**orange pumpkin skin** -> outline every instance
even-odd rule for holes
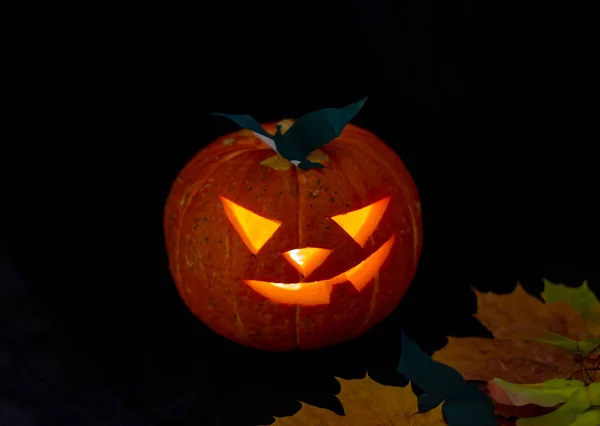
[[[182,170],[173,185],[166,204],[164,226],[170,269],[178,290],[186,305],[202,322],[221,335],[246,346],[273,351],[320,348],[358,337],[392,312],[405,293],[416,271],[422,243],[422,222],[417,188],[402,161],[390,148],[373,134],[349,123],[340,137],[321,148],[328,158],[325,168],[304,170],[292,166],[286,171],[259,164],[276,153],[246,129],[220,137],[198,153]],[[282,256],[285,251],[306,247],[326,248],[332,251],[324,263],[304,280],[310,282],[330,279],[358,265],[394,236],[391,250],[375,276],[359,292],[349,281],[332,285],[329,302],[312,305],[276,302],[254,290],[243,280],[259,280],[280,283],[302,283],[302,275]],[[256,255],[250,251],[227,217],[221,196],[263,217],[281,222],[280,226]],[[359,209],[390,196],[388,207],[363,248],[330,217]],[[266,131],[273,134],[277,123],[263,124]]]

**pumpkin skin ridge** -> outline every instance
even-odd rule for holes
[[[399,193],[393,198],[396,206],[403,204],[408,206],[407,211],[411,221],[413,220],[413,214],[410,208],[412,205],[409,196],[405,190],[406,185],[415,185],[411,178],[408,184],[404,183],[400,174],[379,155],[371,155],[371,152],[378,153],[383,146],[389,151],[391,150],[384,142],[373,134],[367,131],[348,124],[340,138],[344,143],[344,150],[349,150],[353,151],[361,158],[366,157],[379,167],[384,169],[395,185],[399,189]],[[389,315],[398,302],[388,304],[392,307],[380,313],[373,323],[369,324],[373,311],[369,315],[366,321],[360,328],[361,332],[365,332],[381,319]],[[352,134],[356,129],[364,135],[368,135],[369,149],[365,146],[364,140],[355,140]],[[394,214],[394,206],[390,205],[382,218],[381,222],[383,223],[390,219],[388,215]],[[414,254],[415,239],[418,238],[418,233],[415,233],[415,227],[413,222],[411,237],[412,241],[411,246]],[[379,294],[380,286],[375,292],[375,287],[379,282],[375,279],[372,300],[375,300]],[[393,158],[399,159],[402,167],[406,168],[396,153],[392,151]],[[329,149],[327,153],[332,159],[332,164],[336,162],[334,156]],[[400,300],[408,288],[408,285],[402,294],[397,293],[396,298]],[[412,264],[416,266],[418,259],[413,258]],[[380,270],[383,270],[388,262],[387,259]],[[333,140],[331,145],[334,145],[337,140]],[[414,270],[410,277],[414,276]],[[416,195],[416,190],[412,192]],[[339,164],[337,166],[343,169]],[[401,200],[397,199],[401,196]],[[390,253],[390,257],[394,256]]]
[[[176,265],[181,265],[181,259],[180,251],[181,243],[181,227],[186,213],[194,198],[200,190],[199,186],[210,178],[210,176],[218,172],[218,164],[221,162],[225,162],[235,158],[247,152],[251,152],[254,150],[249,150],[237,151],[233,150],[225,156],[221,156],[217,162],[215,168],[207,175],[202,177],[202,179],[191,182],[186,186],[193,188],[188,191],[186,197],[186,203],[180,207],[178,215],[179,217],[179,223],[176,228],[174,238],[176,251],[175,255]],[[188,167],[200,167],[194,164],[194,158],[184,166],[184,170]],[[176,271],[177,281],[180,281],[180,271]],[[206,166],[210,161],[209,159],[201,166]]]
[[[364,333],[371,317],[374,311],[376,302],[376,298],[379,292],[379,269],[371,279],[373,282],[373,287],[369,304],[368,309],[365,313],[365,317],[362,324],[359,329],[359,333]],[[350,186],[352,186],[357,194],[360,192],[356,187],[352,180],[348,177],[348,172],[341,168],[341,174],[345,176],[347,181]],[[374,251],[379,250],[375,245],[374,240],[372,234],[369,237],[370,244]],[[361,195],[361,204],[365,205],[365,197]],[[387,258],[386,258],[381,266],[382,269],[388,259]],[[385,213],[384,211],[384,217],[387,212],[387,208]],[[371,254],[367,255],[371,257]],[[380,219],[383,220],[383,217]]]
[[[301,225],[301,211],[300,207],[301,203],[300,190],[300,180],[298,171],[296,167],[292,167],[293,172],[293,180],[295,183],[295,188],[297,196],[296,205],[296,209],[298,213],[297,222],[296,242],[296,246],[299,247],[301,238],[300,236],[302,226]],[[296,304],[295,310],[294,321],[294,332],[295,349],[300,349],[299,330],[300,322],[299,324],[300,312],[300,304]],[[300,280],[304,279],[301,273],[299,275]]]
[[[356,139],[353,137],[348,137],[349,146],[354,149],[361,152],[361,154],[369,156],[386,168],[389,174],[396,177],[396,182],[402,190],[405,199],[409,206],[409,211],[413,222],[414,254],[414,264],[416,268],[423,244],[422,227],[422,217],[420,212],[415,212],[415,205],[409,200],[413,200],[420,205],[420,197],[414,181],[400,156],[375,135],[352,124],[348,124],[344,130],[349,132],[355,132],[362,136],[369,133],[373,136],[373,139],[381,143],[383,149],[388,151],[390,154],[394,154],[402,164],[406,173],[403,173],[408,183],[398,174],[398,170],[388,167],[386,162],[380,161],[380,157],[375,155],[376,151],[364,149],[364,141]],[[407,194],[407,191],[412,191],[414,194]]]
[[[280,246],[284,244],[290,248],[297,248],[297,233],[296,215],[285,212],[291,210],[287,204],[294,202],[286,195],[295,190],[293,170],[279,171],[260,164],[261,160],[275,154],[268,146],[261,154],[240,166],[250,171],[248,177],[242,181],[242,172],[235,172],[236,164],[223,173],[231,174],[226,182],[243,186],[242,191],[235,188],[222,185],[217,186],[222,195],[264,217],[274,217],[271,213],[278,213],[277,219],[284,221],[282,226],[262,248],[256,256],[252,255],[225,218],[226,227],[232,230],[232,254],[224,266],[232,272],[224,282],[238,302],[238,315],[243,324],[246,338],[245,345],[252,347],[264,348],[266,339],[273,339],[280,333],[287,333],[282,339],[284,344],[269,345],[269,350],[283,350],[287,351],[296,349],[295,327],[296,309],[294,305],[279,305],[271,302],[249,288],[242,280],[253,276],[260,276],[262,270],[270,270],[278,275],[282,265],[286,265],[290,271],[282,274],[280,278],[298,278],[298,273],[293,267],[283,260]],[[261,197],[255,201],[256,190]],[[279,191],[286,194],[277,198]],[[253,191],[247,191],[249,186],[254,187]]]
[[[381,288],[380,283],[380,273],[393,259],[391,251],[389,256],[385,260],[373,278],[373,289],[370,304],[364,320],[359,329],[359,333],[363,334],[371,328],[377,322],[371,323],[371,321],[378,305],[378,299],[380,295]],[[382,224],[391,219],[388,218],[394,214],[393,204],[391,202],[381,219]],[[395,204],[400,201],[397,193],[392,197]],[[376,247],[372,234],[369,239],[372,247]],[[402,191],[400,194],[402,197],[401,202],[407,202]],[[377,161],[377,159],[371,159],[376,163],[381,167],[381,162]],[[382,315],[383,319],[391,312],[387,312]],[[363,155],[360,151],[354,150],[359,156]],[[348,145],[349,150],[353,150],[354,146]],[[397,244],[400,245],[400,239],[398,238]],[[392,247],[392,250],[396,250],[396,247]],[[405,293],[408,286],[404,290]],[[399,297],[403,297],[404,293]]]
[[[354,208],[349,208],[345,207],[340,211],[335,210],[324,219],[331,222],[330,226],[340,230],[338,238],[345,240],[340,245],[354,247],[360,253],[355,262],[350,262],[338,271],[334,273],[328,273],[324,275],[322,270],[331,260],[335,260],[335,253],[340,250],[334,250],[329,244],[323,244],[324,248],[333,250],[332,255],[327,258],[324,263],[311,274],[311,281],[318,280],[327,280],[340,273],[342,273],[352,268],[373,254],[386,240],[382,241],[377,245],[373,240],[373,234],[369,238],[369,242],[362,247],[336,223],[331,220],[332,216],[344,214],[354,210]],[[360,200],[357,204],[358,208],[365,207],[372,203],[367,200],[356,187],[352,180],[347,176],[348,172],[337,160],[337,153],[330,150],[326,151],[327,145],[323,148],[330,158],[330,163],[332,167],[337,167],[341,176],[345,179],[345,183],[340,185],[351,188],[351,192],[356,198]],[[381,220],[382,222],[387,215],[389,209],[389,205]],[[380,201],[378,197],[376,201]],[[319,278],[312,278],[315,276]]]
[[[247,346],[252,347],[252,342],[244,327],[243,315],[239,311],[238,300],[234,300],[234,313],[237,319],[238,330],[240,334],[240,340]],[[261,161],[273,155],[274,151],[267,145],[263,142],[259,140],[260,144],[254,149],[246,151],[247,154],[254,154],[258,151],[265,151],[263,157],[259,160],[262,160],[254,162],[259,165]],[[237,192],[233,198],[238,200],[248,177],[253,172],[249,167],[245,174],[241,176],[239,188]],[[239,277],[236,286],[247,285],[243,282],[244,278],[244,273],[241,274],[243,275]],[[255,256],[260,256],[262,247]],[[230,262],[235,265],[235,260],[233,257]],[[296,173],[296,167],[292,167],[293,173]],[[270,238],[274,238],[279,230]],[[266,167],[261,165],[258,167]],[[296,328],[294,324],[294,331]],[[234,235],[233,238],[237,238]],[[272,132],[274,135],[274,130]]]
[[[246,323],[244,315],[240,310],[240,303],[244,300],[238,297],[233,299],[234,314],[236,318],[236,324],[238,332],[238,342],[249,347],[253,347],[252,339],[244,324]],[[246,160],[248,164],[255,164],[259,165],[262,160],[271,156],[273,151],[266,145],[261,140],[256,149],[246,150],[243,154],[255,155],[263,151],[262,156],[257,159],[254,158]],[[244,175],[240,175],[239,184],[236,192],[228,195],[238,203],[249,175],[253,173],[252,167],[248,167]],[[242,272],[232,287],[233,289],[245,286],[243,279],[245,272]],[[236,252],[232,250],[230,262],[234,265],[236,264]],[[240,238],[236,231],[227,235],[235,234],[231,238]],[[256,254],[251,256],[259,257],[263,248]],[[255,211],[251,206],[247,206],[251,211]],[[272,237],[276,237],[277,231]],[[261,165],[258,167],[265,167]]]
[[[336,198],[341,196],[344,201],[340,203],[334,208],[327,208],[321,216],[329,218],[334,215],[347,213],[370,204],[390,195],[385,189],[385,185],[377,189],[371,184],[364,184],[360,190],[351,182],[360,182],[361,174],[355,170],[360,163],[360,155],[353,150],[351,157],[348,155],[349,149],[343,137],[336,139],[322,148],[330,159],[330,167],[326,170],[333,175],[338,192]],[[336,269],[334,273],[328,272],[329,264],[325,263],[316,271],[317,277],[310,279],[326,280],[359,264],[367,258],[385,243],[390,234],[380,235],[380,241],[376,243],[372,241],[363,248],[338,225],[331,221],[330,226],[339,231],[340,237],[335,237],[336,253],[328,257],[327,262],[341,261],[343,248],[353,248],[353,253],[344,267],[340,270]],[[357,299],[366,298],[358,304],[349,299],[345,302],[339,298],[339,289],[335,290],[331,298],[335,298],[335,292],[338,292],[338,311],[342,317],[352,318],[351,328],[355,328],[362,333],[368,329],[369,320],[373,307],[372,302],[379,292],[373,296],[374,290],[380,281],[374,277],[369,284],[355,295]],[[306,333],[314,333],[316,326],[305,328],[305,336],[300,338],[301,349],[312,349],[323,346],[310,337],[306,337]],[[323,305],[311,307],[301,306],[301,313],[313,312],[309,315],[323,315],[313,313],[324,310]],[[338,329],[337,334],[345,334],[342,323],[323,324],[323,326]],[[393,208],[389,207],[381,221],[389,221],[393,212]],[[396,188],[395,203],[402,203],[404,196]],[[385,269],[391,261],[386,259],[381,267]],[[342,313],[345,304],[348,308],[347,313]],[[379,163],[369,157],[371,163]],[[328,244],[319,247],[332,248]],[[354,173],[353,180],[347,175]],[[381,179],[384,173],[377,173]],[[393,250],[397,250],[395,243]],[[355,161],[349,161],[350,157]],[[303,242],[300,246],[306,246]],[[340,192],[341,187],[345,189]],[[351,286],[345,284],[341,286]]]
[[[195,315],[199,315],[187,293],[189,289],[182,278],[183,261],[181,236],[183,231],[182,226],[186,218],[187,211],[195,196],[205,182],[210,182],[215,174],[219,173],[219,165],[237,156],[260,150],[271,150],[268,146],[263,144],[255,138],[251,138],[239,132],[232,132],[216,139],[202,149],[203,155],[194,155],[181,169],[170,191],[165,207],[165,217],[164,224],[167,249],[170,253],[169,260],[169,266],[176,285],[180,293],[182,300]],[[228,332],[226,328],[217,329],[210,327],[217,333],[237,341],[236,335]],[[204,271],[203,276],[207,277],[203,263],[197,266]],[[183,210],[183,202],[184,198],[188,198]],[[204,173],[205,168],[209,168],[210,173]],[[232,146],[232,142],[236,142],[236,146]],[[230,238],[229,232],[227,242]],[[193,190],[194,194],[190,194]]]
[[[346,128],[349,133],[358,133],[359,135],[372,134],[371,138],[359,139],[352,136],[347,138],[349,148],[358,152],[362,155],[367,156],[384,168],[389,176],[392,176],[400,189],[408,208],[412,223],[413,255],[413,268],[412,273],[409,278],[411,282],[414,277],[420,256],[422,245],[422,218],[420,213],[414,214],[415,203],[420,203],[418,191],[414,182],[402,160],[394,151],[375,135],[365,130],[350,124]],[[365,145],[364,139],[368,140],[368,144],[374,145],[376,141],[378,145],[390,154],[394,154],[402,164],[404,173],[399,173],[397,169],[391,167],[384,161],[383,154],[380,154],[380,150],[368,149]],[[380,317],[383,318],[390,314],[400,301],[393,303],[394,307]],[[404,295],[399,297],[401,301]]]
[[[418,260],[420,253],[418,253],[418,248],[419,239],[418,232],[416,232],[416,220],[412,208],[412,204],[409,199],[407,195],[404,191],[404,186],[400,183],[401,179],[396,179],[396,180],[401,190],[404,202],[409,206],[409,211],[411,218],[413,230],[413,261],[416,267],[415,258]],[[362,150],[359,146],[359,141],[355,141],[357,143],[348,145],[349,149],[354,150],[358,154],[364,156],[370,156],[373,161],[377,163],[382,167],[386,168],[387,166],[379,159],[381,158],[376,157],[371,154],[372,150]],[[394,169],[389,169],[388,167],[387,172],[392,176],[396,174]]]
[[[368,307],[364,314],[364,318],[358,332],[363,333],[375,308],[375,301],[379,291],[379,269],[371,279],[373,282],[373,287],[371,291],[371,295]],[[341,174],[345,177],[348,184],[361,199],[361,205],[366,205],[367,201],[365,197],[357,187],[353,180],[348,176],[349,171],[344,169],[344,167],[340,167]],[[369,258],[378,248],[375,244],[372,234],[369,238],[370,245],[369,250],[366,258]],[[387,260],[387,257],[381,266],[383,268]],[[359,244],[356,242],[352,239],[353,244]],[[383,214],[387,213],[387,211]]]
[[[239,313],[238,300],[234,298],[233,303],[234,314],[236,319],[236,324],[240,339],[244,344],[249,345],[248,337],[244,329],[243,322]],[[250,174],[250,168],[241,176],[240,184],[237,192],[235,196],[236,201],[238,199],[249,174]],[[235,265],[235,258],[232,258],[231,262]]]
[[[262,149],[250,148],[244,148],[236,150],[231,150],[227,155],[221,155],[218,160],[209,160],[201,166],[205,167],[212,161],[215,165],[214,169],[207,174],[189,184],[194,187],[194,191],[190,191],[185,206],[181,208],[180,217],[180,221],[176,238],[176,261],[178,265],[181,265],[185,259],[182,258],[181,251],[181,229],[185,218],[185,214],[193,202],[195,196],[201,189],[201,185],[210,179],[215,174],[219,172],[221,163],[225,163],[246,154],[251,155]],[[239,333],[239,327],[237,334],[233,332],[238,343],[247,344],[245,337]],[[197,263],[202,272],[206,281],[211,280],[206,273],[206,269],[202,262]],[[184,299],[184,303],[189,306],[190,310],[196,315],[195,309],[188,304],[188,300]],[[181,268],[179,268],[178,275],[178,280],[181,280]],[[235,308],[237,317],[237,306],[234,300],[232,303]],[[200,165],[193,164],[194,169],[200,169]]]
[[[404,191],[404,185],[398,185],[402,190],[402,192],[404,199],[409,206],[409,212],[411,216],[411,220],[413,225],[413,230],[417,229],[416,219],[413,210],[412,206],[407,195]],[[353,149],[363,155],[371,156],[374,161],[382,165],[382,167],[386,167],[377,157],[373,157],[370,150],[362,150],[358,146],[358,140],[356,144],[349,145],[351,150]],[[418,258],[420,253],[418,253],[419,249],[418,250],[419,241],[418,232],[414,232],[413,244],[414,250],[413,259]],[[390,175],[396,175],[395,171],[392,169],[386,169]],[[396,181],[400,182],[401,178]]]
[[[228,172],[223,171],[206,191],[201,191],[202,187],[209,178],[219,173],[220,165],[216,166],[207,174],[187,169],[182,180],[178,180],[171,192],[182,195],[192,183],[196,184],[183,209],[176,208],[180,197],[176,195],[171,197],[167,211],[176,215],[176,221],[174,225],[169,218],[165,218],[165,227],[172,236],[177,233],[177,241],[174,245],[171,241],[170,247],[177,249],[170,252],[170,258],[177,251],[177,258],[170,262],[172,265],[181,264],[181,268],[188,268],[178,276],[181,284],[176,283],[182,294],[184,301],[195,314],[209,312],[207,307],[200,307],[201,303],[208,303],[208,299],[203,299],[213,292],[221,292],[221,298],[231,298],[229,305],[222,305],[221,309],[213,312],[206,317],[202,314],[203,322],[219,334],[244,345],[266,350],[285,351],[297,349],[312,349],[337,343],[358,336],[376,323],[375,318],[370,319],[376,308],[372,301],[378,300],[377,277],[382,281],[382,272],[392,266],[391,271],[402,271],[411,269],[408,261],[412,260],[413,265],[417,261],[414,247],[420,247],[419,208],[415,209],[415,198],[416,190],[410,186],[415,184],[406,180],[407,173],[403,170],[396,172],[395,167],[400,167],[397,162],[401,160],[394,151],[393,159],[385,159],[384,149],[388,148],[383,141],[372,142],[377,137],[368,131],[363,132],[359,127],[355,129],[349,124],[340,137],[330,143],[339,143],[338,150],[339,155],[343,155],[344,150],[351,151],[351,155],[346,160],[346,164],[356,164],[359,168],[354,179],[364,178],[368,187],[372,187],[387,177],[391,180],[389,184],[390,188],[394,188],[396,204],[390,205],[381,219],[381,223],[389,222],[385,227],[376,230],[369,238],[370,240],[361,252],[362,256],[354,258],[358,261],[354,266],[367,258],[380,245],[373,240],[375,234],[381,239],[397,227],[402,226],[404,239],[402,245],[394,246],[391,253],[383,262],[381,268],[362,291],[370,292],[365,308],[361,308],[360,315],[360,324],[350,326],[350,331],[341,331],[343,322],[335,321],[331,324],[334,328],[338,328],[337,334],[333,334],[328,339],[327,305],[322,313],[315,313],[318,318],[307,318],[302,305],[298,304],[285,306],[278,305],[266,300],[259,302],[266,307],[270,306],[267,310],[255,308],[258,298],[247,299],[246,293],[239,293],[240,286],[246,285],[241,281],[232,280],[233,275],[243,274],[245,269],[232,263],[238,263],[237,257],[244,253],[239,246],[239,241],[235,241],[239,248],[233,249],[233,242],[225,243],[227,253],[231,250],[231,257],[225,257],[225,251],[218,255],[218,250],[223,250],[224,246],[217,246],[216,241],[210,246],[186,246],[186,240],[192,231],[190,226],[198,208],[213,199],[213,192],[226,190],[228,183],[231,188],[228,193],[229,198],[252,211],[256,209],[257,203],[265,203],[265,207],[260,209],[266,217],[271,217],[270,206],[276,207],[277,220],[288,221],[288,225],[294,224],[288,220],[295,220],[296,236],[292,231],[285,239],[287,244],[297,243],[294,248],[300,248],[307,245],[302,243],[321,241],[323,245],[318,246],[329,248],[329,234],[321,234],[313,228],[319,221],[327,222],[334,212],[338,214],[350,211],[357,207],[365,206],[367,201],[352,184],[352,180],[346,177],[347,169],[331,174],[323,182],[323,187],[328,186],[331,192],[340,185],[351,185],[351,193],[357,197],[350,203],[352,196],[342,190],[340,201],[329,202],[327,194],[323,192],[323,188],[319,197],[309,197],[309,192],[315,189],[314,181],[320,176],[327,175],[327,171],[323,174],[320,169],[300,170],[295,166],[291,167],[291,175],[280,171],[269,173],[261,172],[257,169],[268,169],[269,166],[260,166],[256,160],[260,155],[254,157],[250,160],[241,160],[238,156],[247,153],[251,157],[258,151],[263,151],[265,158],[276,154],[267,145],[248,135],[238,136],[238,132],[231,133],[218,138],[206,147],[208,155],[202,153],[204,149],[196,154],[188,164],[193,164],[195,169],[214,162],[212,153],[217,153],[226,158],[233,154],[238,164],[244,163],[245,171],[235,172],[236,164],[231,164],[227,167]],[[214,315],[226,315],[225,307],[230,305],[243,323],[252,320],[254,333],[251,329],[246,329],[235,336],[231,334],[234,328],[228,328],[229,332],[225,333],[225,327],[232,325],[231,321],[214,324]],[[228,222],[218,221],[217,230],[207,231],[202,226],[212,226],[210,221],[205,225],[201,225],[192,238],[198,239],[208,234],[212,241],[216,237],[223,237],[224,242],[235,240],[239,238]],[[278,311],[293,308],[294,315],[288,316],[286,320],[290,326],[290,338],[289,343],[281,344],[269,339],[282,339],[285,331],[283,327],[270,328],[280,317]],[[271,243],[268,260],[260,259],[263,250],[257,253],[258,261],[261,266],[256,272],[260,273],[264,265],[265,271],[277,271],[280,266],[276,264],[268,265],[276,258],[274,253],[280,243],[275,241],[276,233],[267,244]],[[359,156],[364,156],[381,167],[379,171],[372,170],[378,177],[374,180],[370,178],[369,168],[360,171],[360,163],[348,161],[349,158],[355,158]],[[236,194],[244,193],[247,177],[251,175],[248,185],[259,181],[264,183],[255,183],[255,191],[260,188],[261,200],[254,202],[247,192],[243,197],[244,203]],[[335,239],[334,246],[338,248],[341,244],[350,245],[357,245],[355,241],[340,228],[339,233],[330,233]],[[191,269],[185,266],[188,254],[193,258],[195,253],[188,250],[196,250],[205,255],[204,260],[200,260],[201,265],[197,265]],[[330,158],[325,168],[338,168],[337,157],[331,151],[328,144],[320,149]],[[213,279],[211,286],[205,287],[206,276],[214,276],[214,271],[220,274],[219,269],[230,267],[233,274],[225,274],[219,279]],[[275,189],[271,188],[262,197],[262,187],[272,187],[271,179],[277,179],[281,182],[273,185],[286,193],[281,196],[281,200],[275,201]],[[403,203],[402,214],[406,219],[404,223],[392,217],[395,207]],[[234,142],[243,141],[242,143],[233,143],[231,150],[218,149],[225,139],[234,138]],[[212,207],[208,208],[209,204],[206,204],[207,208],[205,213],[211,215],[209,220],[214,220],[212,216],[222,210]],[[266,328],[263,337],[255,335],[259,323],[264,323]],[[286,210],[293,210],[285,204],[294,205],[298,213],[295,217],[292,213],[286,220]],[[197,296],[191,298],[184,294],[186,287],[190,286]],[[410,237],[414,241],[413,249],[406,252],[406,244]],[[203,269],[202,265],[207,266],[204,273],[190,282],[192,276]],[[311,326],[310,321],[321,321],[325,321],[321,327]],[[237,305],[233,308],[233,300],[245,300],[243,307]],[[275,316],[271,319],[264,319],[259,316],[266,312]],[[294,191],[299,200],[290,200],[289,191]],[[332,178],[344,173],[344,181],[336,181]],[[407,258],[404,263],[398,263],[396,259],[398,256]],[[229,289],[224,292],[218,288],[222,283]],[[349,199],[350,209],[343,207],[346,199]],[[267,130],[270,124],[273,128],[275,123],[268,123],[261,126]],[[317,210],[313,211],[308,207],[309,203],[313,203]],[[207,259],[206,254],[213,252],[213,260]],[[405,288],[404,293],[408,287],[407,283],[403,282],[398,285]],[[386,284],[389,288],[390,273],[388,270]],[[368,150],[374,147],[377,152],[372,155]],[[191,199],[199,193],[201,193],[192,204]],[[196,174],[202,174],[201,179],[196,180]],[[240,150],[244,150],[242,154],[234,154]],[[228,178],[224,179],[223,173],[227,173]],[[315,339],[314,332],[321,336]],[[327,267],[323,263],[318,269]],[[343,304],[335,308],[340,310]],[[402,272],[403,281],[406,273]],[[307,228],[306,224],[310,224],[311,228]],[[173,275],[177,272],[172,268]],[[248,259],[243,259],[245,265]],[[297,282],[303,282],[301,277]],[[254,161],[257,165],[250,165]],[[224,160],[218,161],[221,165]],[[282,233],[283,228],[277,231]],[[223,263],[226,258],[228,263]],[[364,145],[361,150],[360,144]],[[218,325],[217,330],[213,327]],[[376,317],[380,316],[378,311]],[[286,262],[281,258],[282,263]],[[234,312],[230,311],[233,317]],[[326,216],[321,215],[326,212]]]
[[[327,280],[339,274],[344,272],[360,263],[376,249],[375,245],[368,248],[362,248],[337,224],[331,220],[331,216],[347,213],[357,207],[364,207],[365,200],[354,188],[340,166],[340,162],[337,156],[337,151],[331,149],[330,145],[326,145],[322,148],[329,158],[329,172],[338,174],[338,178],[344,179],[343,183],[335,179],[339,186],[348,188],[347,193],[356,205],[352,208],[341,206],[330,209],[320,217],[320,221],[319,225],[328,225],[330,227],[333,238],[337,243],[332,244],[330,240],[326,239],[324,244],[318,246],[332,250],[332,255],[327,258],[324,263],[314,270],[311,276],[311,281],[320,280]],[[331,271],[331,263],[342,260],[339,255],[341,247],[351,248],[355,254],[360,253],[355,262],[348,262]],[[306,206],[310,206],[310,201],[306,201],[299,209],[302,212]],[[302,218],[303,221],[300,226],[301,230],[305,228],[307,220]],[[307,181],[305,180],[301,186],[307,186]],[[316,173],[321,173],[319,169],[314,169]],[[307,244],[300,243],[301,247]],[[338,194],[337,198],[343,195]],[[355,199],[360,199],[359,203]],[[329,272],[324,271],[329,268]]]
[[[182,265],[185,260],[181,253],[182,244],[181,239],[182,224],[186,217],[187,210],[194,201],[195,196],[202,190],[202,185],[211,179],[214,175],[219,173],[221,166],[229,161],[245,155],[253,155],[261,151],[266,152],[270,151],[270,148],[259,141],[254,145],[242,145],[238,147],[228,147],[225,153],[221,152],[219,148],[223,149],[222,141],[232,135],[239,136],[242,142],[248,139],[237,133],[223,136],[207,146],[208,149],[217,149],[218,159],[214,159],[213,155],[209,155],[202,161],[194,158],[187,163],[181,172],[188,175],[188,180],[186,188],[190,187],[194,188],[188,192],[186,205],[181,207],[178,214],[180,219],[175,233],[176,247],[175,264]],[[181,265],[176,273],[177,278],[176,283],[181,281],[181,285],[177,284],[178,289],[180,287],[182,296],[186,290],[181,277]],[[227,337],[242,344],[247,344],[239,334],[231,332]],[[182,297],[183,301],[196,316],[201,316],[186,297]],[[198,262],[198,268],[202,271],[205,281],[211,280],[206,273],[206,269],[202,262]],[[213,168],[208,173],[204,174],[200,171],[212,165]],[[197,174],[201,174],[200,178]]]

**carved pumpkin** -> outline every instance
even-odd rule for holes
[[[308,159],[326,167],[303,170],[276,154],[252,132],[244,129],[219,138],[198,153],[183,169],[173,186],[166,205],[164,226],[170,266],[177,288],[188,308],[202,321],[220,335],[247,346],[268,350],[313,349],[337,343],[359,336],[389,314],[405,294],[417,266],[422,240],[420,205],[417,190],[406,168],[396,154],[373,134],[349,123],[339,137],[311,154]],[[294,121],[263,124],[263,129],[273,136],[277,123],[285,131]]]

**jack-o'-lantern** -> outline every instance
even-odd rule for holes
[[[245,129],[218,138],[198,153],[183,169],[173,185],[165,209],[165,232],[170,268],[178,290],[187,307],[203,322],[220,335],[247,346],[268,350],[314,349],[357,337],[388,315],[404,296],[416,269],[422,244],[422,225],[418,193],[411,176],[397,154],[371,132],[348,123],[364,104],[364,100],[344,108],[321,110],[298,119],[260,125],[248,116],[228,116]],[[287,134],[308,139],[323,120],[330,124],[317,146],[282,138]]]

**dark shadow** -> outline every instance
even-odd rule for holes
[[[284,353],[269,353],[246,348],[226,340],[212,332],[193,316],[179,299],[164,259],[148,272],[139,272],[138,279],[118,278],[118,268],[109,268],[98,277],[89,277],[84,283],[63,278],[61,293],[53,295],[45,286],[44,274],[33,272],[30,264],[19,257],[21,266],[28,266],[29,284],[13,273],[9,279],[13,291],[25,293],[24,300],[35,299],[30,287],[41,293],[50,311],[55,313],[56,321],[48,312],[38,339],[55,340],[66,332],[71,338],[65,349],[49,348],[46,353],[35,354],[36,345],[22,345],[20,355],[29,368],[39,369],[38,363],[48,356],[58,365],[69,364],[71,375],[57,377],[49,389],[69,389],[82,406],[102,411],[108,400],[92,393],[78,393],[92,378],[102,384],[102,389],[130,410],[151,423],[164,425],[211,424],[244,425],[271,424],[275,418],[294,415],[301,407],[300,401],[344,416],[344,408],[336,396],[341,390],[336,378],[361,379],[367,374],[380,384],[403,387],[408,382],[395,372],[400,353],[400,331],[401,327],[429,352],[444,345],[444,332],[460,329],[467,334],[481,334],[483,328],[470,318],[474,301],[465,285],[445,289],[427,284],[434,278],[426,269],[420,268],[413,285],[397,310],[387,319],[360,338],[333,347],[315,351]],[[23,314],[13,328],[27,334],[27,321],[36,321],[34,313]],[[83,358],[88,364],[87,370],[77,366]],[[425,250],[422,263],[427,266],[429,253]],[[72,271],[83,273],[89,264]],[[87,291],[80,291],[81,285],[87,286]],[[432,290],[437,296],[430,298]]]

